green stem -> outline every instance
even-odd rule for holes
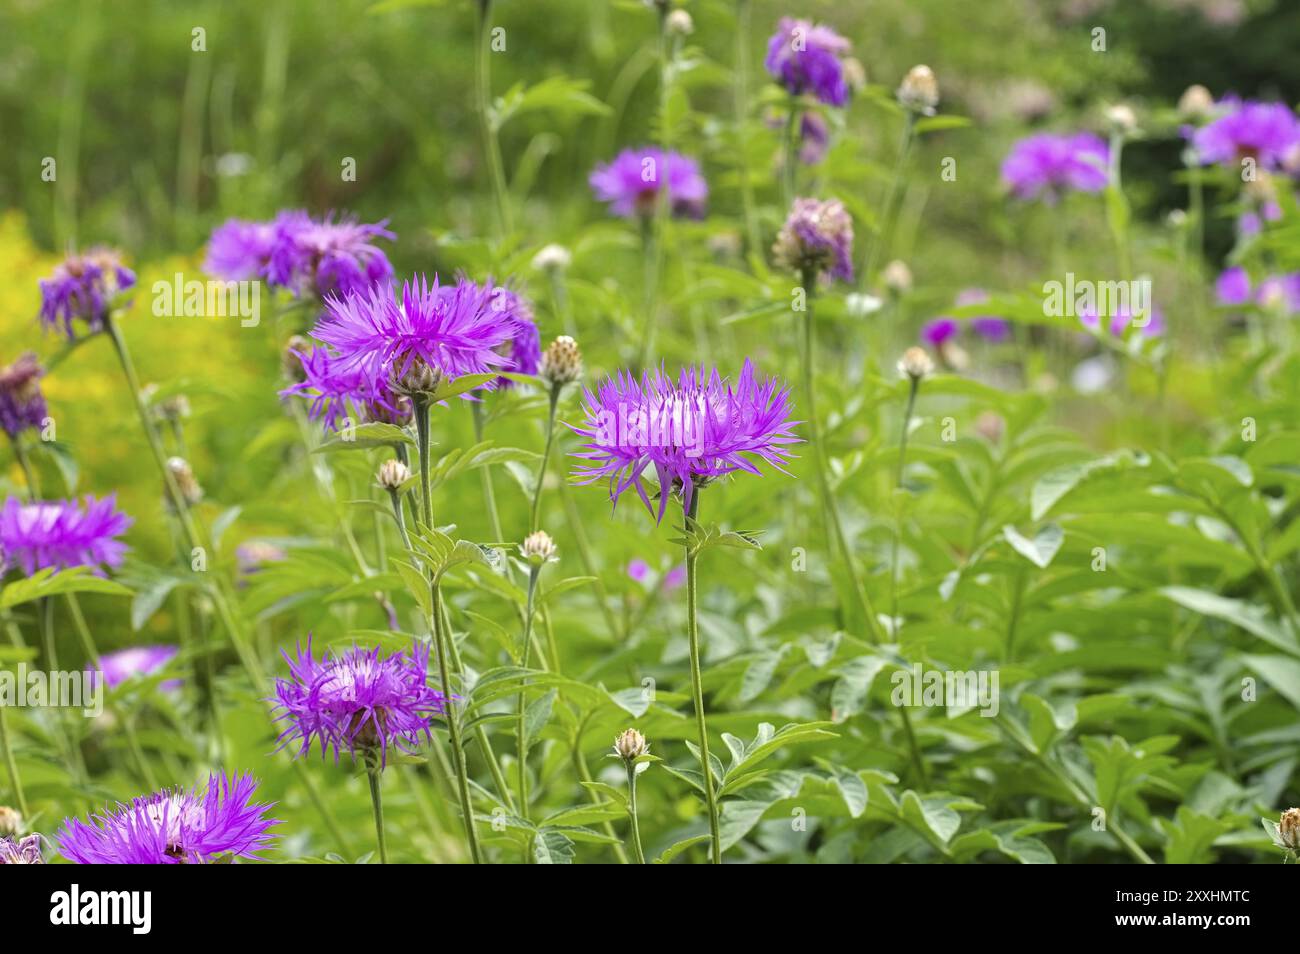
[[[421,523],[428,529],[433,529],[433,512],[432,508],[430,470],[431,465],[430,438],[429,403],[426,396],[417,394],[412,399],[414,420],[416,425],[419,462]]]
[[[841,552],[859,610],[865,621],[874,642],[882,642],[880,627],[858,570],[844,530],[835,498],[826,473],[827,460],[816,409],[813,362],[815,349],[814,324],[814,305],[817,275],[814,269],[805,269],[801,278],[806,297],[805,305],[803,345],[801,357],[804,392],[807,405],[807,426],[812,444],[816,482],[822,509]]]
[[[791,94],[788,104],[788,112],[783,134],[782,185],[783,208],[789,210],[795,197],[796,175],[798,159],[797,154],[798,126],[800,115],[799,101],[797,96]]]
[[[552,385],[550,394],[549,409],[543,455],[540,462],[531,503],[529,529],[531,533],[538,530],[542,492],[553,442],[558,402],[563,385],[557,383]]]
[[[625,640],[629,635],[619,623],[610,607],[608,593],[591,553],[589,541],[570,488],[567,483],[561,481],[559,489],[561,499],[564,505],[567,522],[576,545],[581,563],[585,574],[594,578],[595,582],[593,586],[596,592],[596,597],[610,635]]]
[[[919,379],[912,378],[900,435],[899,448],[894,487],[894,531],[891,543],[891,603],[890,616],[891,624],[896,626],[898,617],[898,565],[901,531],[901,509],[900,494],[903,488],[903,477],[905,465],[905,458],[911,421],[919,385]]]
[[[478,0],[476,28],[476,46],[475,79],[476,111],[479,119],[484,151],[490,174],[499,232],[503,236],[513,231],[513,223],[500,147],[496,128],[491,115],[490,103],[489,28],[492,0]]]
[[[20,814],[25,818],[29,815],[29,811],[9,733],[5,706],[0,705],[0,746],[4,751],[6,767],[10,782],[10,786],[14,792]]]
[[[593,804],[599,804],[603,799],[589,786],[594,782],[581,747],[581,742],[586,722],[585,718],[574,735],[572,747],[572,761],[575,771],[581,782],[586,783],[585,787]],[[620,840],[614,840],[610,845],[619,864],[628,864],[628,858]],[[612,825],[609,821],[604,821],[601,826],[604,833],[612,839],[616,839],[615,833]]]
[[[367,768],[367,772],[379,854],[381,864],[388,864],[388,859],[386,845],[381,794],[381,771],[378,765],[370,764]],[[374,761],[369,756],[368,761]]]
[[[450,651],[447,644],[450,635],[445,632],[442,614],[442,599],[440,585],[436,577],[431,584],[432,620],[441,688],[445,702],[445,713],[451,744],[451,754],[469,850],[473,863],[480,864],[481,860],[468,784],[457,706],[449,676],[448,659]]]
[[[625,761],[629,788],[629,812],[634,863],[644,865],[645,861],[640,835],[638,815],[636,789],[636,764],[631,761]]]
[[[504,542],[503,530],[496,501],[490,466],[479,467],[481,488],[489,522],[489,528],[494,542]],[[483,442],[485,428],[483,401],[470,402],[476,443]],[[507,571],[510,566],[507,560]]]
[[[733,94],[736,129],[736,149],[738,158],[742,200],[749,255],[761,254],[761,245],[755,208],[753,188],[749,175],[748,156],[748,85],[751,0],[737,0],[737,24],[735,40],[735,62],[733,68]]]
[[[671,183],[667,166],[672,140],[669,113],[672,75],[670,53],[671,42],[667,29],[668,8],[666,4],[660,8],[659,37],[660,99],[659,108],[661,168],[655,168],[657,191],[652,224],[642,216],[643,252],[646,256],[645,309],[638,365],[643,370],[647,368],[653,348],[657,324],[656,317],[666,229],[671,210]]]
[[[685,549],[687,584],[687,623],[693,704],[696,718],[701,766],[711,834],[711,859],[714,864],[721,864],[721,847],[719,819],[708,747],[708,738],[704,710],[697,611],[697,555],[688,539]],[[688,534],[695,527],[701,489],[696,487],[690,506],[684,513]]]
[[[57,719],[66,745],[69,772],[78,785],[84,785],[88,779],[88,774],[80,749],[80,744],[68,722],[66,710],[57,706]],[[54,624],[54,603],[52,598],[44,597],[39,600],[39,613],[46,657],[46,664],[52,677],[59,671]],[[55,700],[51,699],[50,703],[54,706]]]
[[[860,287],[866,291],[882,252],[887,251],[892,236],[893,224],[902,184],[904,167],[912,145],[915,129],[915,113],[908,111],[906,117],[895,166],[888,191],[881,221],[881,228],[869,246],[860,280]]]
[[[516,736],[518,806],[521,816],[527,821],[529,810],[528,779],[527,767],[528,745],[526,729],[526,678],[521,681],[517,702],[517,713]],[[535,566],[530,569],[523,629],[523,643],[521,653],[521,667],[526,670],[529,666],[532,635],[532,626],[535,592],[540,568]]]

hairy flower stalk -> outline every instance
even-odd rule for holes
[[[701,659],[698,620],[698,553],[688,540],[685,547],[687,602],[687,630],[693,706],[696,718],[701,770],[709,818],[711,857],[712,864],[721,864],[722,851],[720,833],[720,822],[709,750],[702,688]],[[684,524],[689,534],[695,530],[700,496],[698,487],[688,503],[683,503]]]
[[[548,563],[558,559],[556,546],[550,536],[544,531],[536,530],[527,537],[519,547],[520,555],[528,567],[529,572],[520,655],[520,667],[525,670],[529,669],[536,590],[541,570]],[[529,813],[528,770],[527,764],[529,743],[526,722],[527,709],[526,688],[528,680],[524,678],[520,682],[520,691],[517,698],[516,739],[518,810],[526,820]]]
[[[881,642],[879,626],[847,538],[827,473],[828,463],[816,409],[814,371],[816,341],[814,332],[816,291],[822,275],[849,281],[853,278],[851,261],[853,234],[851,221],[840,203],[834,201],[823,203],[810,199],[798,199],[778,239],[774,250],[778,263],[799,273],[805,295],[803,339],[801,353],[801,377],[807,405],[807,418],[814,459],[814,470],[821,508],[842,556],[859,610],[874,641]]]
[[[568,336],[558,336],[543,354],[540,364],[539,374],[549,387],[549,404],[543,455],[539,465],[530,508],[529,531],[536,532],[538,528],[542,493],[554,436],[558,404],[564,387],[580,378],[582,371],[582,359],[581,352],[573,338]]]
[[[637,761],[640,757],[649,753],[649,746],[643,734],[630,727],[617,737],[614,744],[615,754],[623,761],[629,785],[628,806],[633,854],[636,864],[646,864],[640,834],[636,792],[636,781],[642,764]]]

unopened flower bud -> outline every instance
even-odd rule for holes
[[[540,271],[562,271],[568,268],[572,262],[572,255],[568,249],[561,245],[552,243],[542,247],[534,256],[531,263],[533,268]]]
[[[1105,114],[1107,122],[1113,131],[1123,135],[1131,134],[1137,127],[1137,118],[1133,109],[1126,104],[1121,103],[1108,107]]]
[[[1194,84],[1186,89],[1178,101],[1178,111],[1185,118],[1191,120],[1203,120],[1209,118],[1214,110],[1215,104],[1212,94],[1204,85]]]
[[[916,65],[908,72],[897,90],[897,99],[902,106],[910,111],[924,115],[933,115],[939,100],[939,91],[934,72],[926,65]]]
[[[554,386],[560,386],[576,381],[581,377],[583,365],[581,352],[575,340],[568,335],[561,335],[554,339],[543,354],[539,366],[539,375]]]
[[[614,746],[616,754],[626,761],[630,762],[643,755],[647,754],[649,750],[649,744],[643,735],[634,728],[629,728],[617,737]]]
[[[909,378],[914,382],[918,382],[933,373],[935,367],[933,360],[923,347],[914,346],[907,349],[898,362],[898,369],[901,374]]]
[[[901,295],[910,292],[913,286],[913,277],[908,265],[900,260],[892,260],[884,268],[882,272],[882,280],[886,288],[891,292]]]
[[[1300,808],[1292,807],[1282,813],[1277,828],[1278,838],[1286,847],[1293,851],[1300,851]]]
[[[408,466],[400,460],[393,458],[385,461],[381,464],[377,472],[376,479],[380,486],[391,491],[399,489],[411,476],[411,472]]]
[[[665,24],[665,28],[670,35],[686,36],[692,34],[694,29],[693,20],[688,11],[677,9],[668,14]]]
[[[173,456],[167,460],[167,468],[185,503],[191,506],[198,504],[203,499],[203,491],[196,478],[190,465],[185,459],[178,456]]]
[[[444,381],[444,375],[440,369],[429,365],[419,357],[412,360],[404,372],[394,367],[392,386],[397,393],[407,396],[435,393]]]
[[[527,536],[520,546],[520,552],[524,559],[530,564],[538,567],[557,558],[557,548],[551,537],[544,531],[539,530]]]
[[[22,818],[18,811],[8,806],[0,805],[0,837],[16,837],[21,830]]]

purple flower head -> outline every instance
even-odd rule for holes
[[[308,416],[313,420],[322,420],[327,430],[338,430],[342,421],[404,424],[412,414],[409,400],[392,392],[386,379],[369,374],[364,367],[344,367],[342,361],[326,347],[315,347],[307,352],[294,352],[301,364],[304,379],[280,391],[282,397],[300,395],[312,398]]]
[[[31,834],[21,838],[0,837],[0,865],[25,865],[44,864],[40,834]]]
[[[128,648],[101,656],[99,672],[102,672],[105,685],[111,689],[134,677],[146,677],[164,668],[178,653],[178,647],[169,645],[153,645]],[[179,688],[180,680],[170,680],[161,684],[161,688],[168,690]],[[92,673],[92,682],[96,679],[97,673],[88,667],[87,672]]]
[[[996,343],[1004,341],[1010,336],[1010,326],[1006,319],[995,315],[978,315],[970,319],[970,326],[979,336],[990,342]],[[958,308],[987,303],[989,296],[985,290],[978,288],[967,288],[958,293],[954,303]]]
[[[773,247],[774,257],[777,263],[796,272],[808,270],[847,282],[853,281],[852,249],[854,236],[851,216],[838,200],[821,200],[810,198],[796,198]]]
[[[328,654],[314,658],[309,637],[305,654],[300,645],[295,659],[283,654],[290,667],[290,678],[276,680],[277,720],[288,723],[280,735],[281,747],[295,741],[302,742],[298,755],[308,754],[313,740],[319,740],[322,757],[332,748],[337,762],[343,749],[355,757],[358,747],[368,754],[377,749],[384,765],[390,745],[407,754],[431,735],[432,717],[445,711],[445,696],[428,685],[428,646],[414,645],[410,651],[383,656],[378,648],[370,650],[355,646],[339,655]]]
[[[266,273],[269,282],[286,288],[296,295],[310,294],[321,297],[367,293],[377,285],[387,285],[393,279],[393,269],[385,253],[373,243],[378,239],[394,240],[396,236],[386,228],[387,220],[372,224],[364,224],[350,218],[335,221],[331,214],[322,220],[313,219],[304,212],[282,212],[275,222],[275,233]]]
[[[695,159],[675,152],[666,153],[655,147],[623,150],[611,163],[597,166],[588,179],[597,200],[608,204],[610,213],[621,218],[646,217],[653,215],[661,186],[661,179],[666,179],[672,215],[679,217],[703,218],[708,188]]]
[[[924,324],[921,330],[921,339],[935,348],[939,348],[956,336],[959,330],[959,324],[957,320],[950,317],[943,316],[934,319]]]
[[[40,386],[40,379],[45,373],[34,354],[29,352],[22,354],[14,363],[0,368],[0,425],[10,438],[15,438],[26,429],[41,429],[47,416],[47,405]]]
[[[759,381],[751,361],[747,359],[734,385],[714,370],[683,368],[675,381],[661,369],[637,379],[625,371],[605,380],[596,391],[584,390],[584,422],[572,429],[588,442],[573,456],[583,461],[573,476],[583,485],[607,479],[612,503],[632,486],[651,512],[655,514],[645,482],[647,471],[654,470],[660,500],[656,518],[662,520],[670,495],[679,491],[688,510],[697,485],[737,471],[761,474],[756,463],[764,461],[781,471],[791,455],[786,446],[801,441],[794,434],[789,390],[776,377]]]
[[[1104,189],[1108,180],[1109,146],[1095,134],[1084,132],[1072,135],[1041,133],[1029,136],[1017,142],[1004,160],[1001,169],[1002,180],[1019,199],[1042,198],[1053,203],[1061,193],[1067,190],[1098,192]]]
[[[851,47],[850,42],[830,28],[804,20],[783,17],[779,22],[777,30],[769,41],[765,67],[777,82],[794,96],[808,93],[827,105],[841,107],[847,105],[851,90],[843,62]]]
[[[56,838],[60,854],[78,864],[158,864],[205,863],[236,858],[260,859],[258,853],[269,847],[274,837],[267,831],[279,821],[265,817],[273,805],[252,802],[258,784],[251,774],[228,777],[223,773],[188,791],[178,787],[134,799],[130,805],[118,803],[115,808],[91,816],[87,823],[75,818],[66,819]]]
[[[86,323],[88,333],[92,334],[101,331],[115,295],[134,287],[136,275],[123,265],[117,252],[97,247],[82,255],[72,255],[57,267],[50,277],[40,281],[42,300],[39,316],[45,329],[61,331],[70,341],[77,337],[74,321],[80,320]]]
[[[628,576],[635,581],[639,583],[645,583],[649,577],[651,572],[651,568],[647,562],[639,558],[635,558],[629,563],[627,569]]]
[[[1191,141],[1201,164],[1236,164],[1247,158],[1254,159],[1266,169],[1275,169],[1281,166],[1289,150],[1300,143],[1300,125],[1289,108],[1283,104],[1252,101],[1229,97],[1217,104],[1221,114],[1207,125],[1190,131]]]
[[[251,222],[232,218],[214,230],[210,238],[204,268],[207,273],[226,281],[240,281],[266,277],[278,233],[278,224],[274,222]]]
[[[116,538],[132,526],[132,519],[115,508],[115,494],[102,499],[87,495],[80,506],[75,500],[41,502],[26,504],[16,498],[8,498],[0,511],[0,549],[7,563],[17,563],[25,575],[30,576],[40,569],[51,568],[58,570],[80,566],[91,567],[96,574],[102,574],[105,567],[116,567],[121,563],[128,546]]]
[[[368,392],[375,393],[404,377],[418,365],[453,379],[466,375],[490,373],[508,367],[510,361],[496,350],[511,337],[520,319],[497,299],[495,287],[460,278],[453,286],[441,287],[436,275],[431,285],[420,275],[403,285],[397,301],[388,287],[374,287],[368,293],[326,298],[327,312],[312,334],[334,348],[339,372],[358,370],[364,373]]]
[[[538,372],[541,359],[540,335],[531,306],[528,301],[516,292],[503,286],[496,286],[492,306],[504,314],[511,326],[511,337],[496,349],[509,362],[503,369],[516,373],[532,375]],[[496,383],[499,388],[510,388],[515,383],[506,377],[497,377]]]
[[[686,582],[686,569],[684,565],[676,565],[665,574],[662,585],[665,592],[670,592],[679,588]]]
[[[1246,269],[1240,266],[1232,266],[1222,272],[1216,281],[1216,297],[1219,304],[1226,305],[1243,305],[1249,303],[1251,299],[1251,282]]]

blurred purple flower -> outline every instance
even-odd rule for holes
[[[1246,269],[1240,266],[1232,266],[1222,272],[1216,281],[1216,297],[1219,304],[1226,305],[1240,305],[1247,304],[1251,299],[1251,282]]]
[[[642,559],[638,558],[632,560],[628,565],[627,570],[628,576],[635,581],[639,583],[644,583],[648,578],[651,572],[651,569],[648,563]]]
[[[75,500],[41,502],[26,504],[16,498],[8,498],[0,511],[0,550],[7,562],[16,562],[27,577],[44,568],[64,569],[79,566],[88,566],[97,574],[102,574],[104,567],[115,567],[121,564],[128,545],[115,538],[132,526],[131,518],[115,509],[115,494],[102,499],[87,495],[80,506]]]
[[[1228,96],[1216,105],[1221,114],[1207,125],[1190,131],[1191,141],[1199,161],[1203,164],[1235,164],[1246,158],[1254,159],[1266,169],[1276,169],[1281,165],[1289,150],[1300,143],[1300,126],[1291,110],[1284,104],[1253,101]]]
[[[504,312],[511,327],[511,337],[497,348],[498,353],[507,358],[509,363],[502,370],[531,375],[538,373],[541,358],[540,337],[532,308],[528,301],[516,292],[503,286],[496,286],[492,306]],[[498,377],[495,382],[499,388],[511,388],[514,383],[510,378]]]
[[[25,430],[42,428],[47,415],[47,405],[41,390],[40,379],[45,373],[34,353],[26,352],[11,364],[0,368],[0,425],[12,440]]]
[[[665,575],[662,585],[665,591],[669,592],[674,590],[685,584],[686,580],[686,569],[684,565],[677,565],[668,571]]]
[[[56,839],[60,854],[78,864],[154,864],[207,863],[238,858],[260,859],[257,853],[268,848],[275,836],[267,833],[279,821],[265,817],[274,804],[252,802],[258,784],[251,774],[227,777],[224,773],[189,791],[177,787],[134,799],[130,805],[118,803],[115,808],[90,816],[89,824],[73,818],[66,819]]]
[[[328,654],[314,658],[309,637],[305,654],[299,645],[295,659],[283,652],[290,669],[290,678],[276,680],[277,720],[288,724],[279,737],[281,747],[292,742],[302,742],[297,756],[309,753],[313,740],[319,741],[322,757],[333,748],[336,762],[344,748],[355,758],[356,750],[378,751],[384,765],[390,746],[407,753],[414,751],[422,737],[430,739],[433,716],[445,712],[445,696],[428,685],[428,645],[414,645],[410,651],[383,656],[378,648],[370,650],[355,646],[338,655]]]
[[[829,128],[825,119],[816,111],[805,111],[800,120],[800,143],[799,160],[806,165],[818,165],[825,157],[830,139]]]
[[[810,94],[827,105],[841,107],[848,103],[851,91],[843,62],[851,48],[850,42],[827,26],[815,25],[811,21],[783,17],[769,43],[764,65],[773,78],[792,95]]]
[[[105,685],[111,689],[136,676],[145,677],[163,669],[178,653],[178,647],[169,645],[150,645],[133,647],[102,655],[99,670],[103,675]],[[160,689],[171,690],[181,687],[180,680],[170,680],[160,684]],[[87,672],[91,673],[92,682],[96,681],[98,673],[88,667]]]
[[[974,316],[970,320],[970,326],[975,333],[989,342],[998,343],[1006,340],[1010,335],[1010,323],[1004,318],[991,314]],[[989,299],[988,292],[979,288],[967,288],[958,293],[953,303],[958,307],[965,307],[986,303]]]
[[[278,222],[255,222],[236,219],[230,219],[214,230],[210,238],[204,265],[205,272],[226,281],[240,281],[266,277],[278,232]]]
[[[1043,198],[1050,203],[1055,201],[1066,190],[1098,192],[1104,189],[1108,180],[1109,148],[1103,140],[1094,134],[1084,132],[1071,135],[1040,133],[1029,136],[1017,142],[1004,160],[1001,169],[1002,180],[1019,199]]]
[[[633,486],[649,510],[662,520],[670,495],[680,493],[688,510],[697,485],[739,471],[760,474],[757,463],[764,461],[781,471],[791,456],[786,447],[801,440],[794,434],[789,390],[776,378],[759,381],[751,361],[747,359],[735,384],[704,368],[683,368],[675,381],[661,369],[646,373],[638,380],[626,371],[606,380],[594,391],[584,390],[584,422],[572,429],[588,442],[572,455],[584,462],[574,474],[577,483],[588,484],[607,479],[611,501],[616,504],[623,492]],[[660,500],[657,512],[645,483],[646,472],[652,469],[657,480]]]
[[[588,179],[597,200],[608,204],[610,213],[623,218],[646,217],[653,215],[659,191],[661,175],[666,177],[672,214],[680,217],[703,218],[708,188],[695,159],[673,152],[664,153],[656,147],[623,150],[611,163],[597,166]]]
[[[1261,307],[1278,309],[1289,315],[1300,313],[1300,272],[1269,276],[1260,283],[1256,301]]]
[[[117,295],[135,286],[136,274],[124,266],[117,252],[97,247],[82,255],[71,255],[57,267],[50,277],[39,281],[42,299],[39,317],[46,330],[58,330],[71,341],[77,337],[74,321],[85,321],[87,333],[93,334],[102,330],[110,306]]]
[[[393,269],[385,253],[373,243],[378,239],[394,240],[396,236],[386,228],[387,220],[372,224],[364,224],[348,217],[335,222],[332,215],[322,220],[313,219],[305,211],[282,212],[275,222],[275,233],[266,273],[269,282],[287,289],[296,295],[310,294],[323,299],[331,295],[363,294],[392,282]]]
[[[959,325],[956,319],[950,317],[942,316],[926,322],[922,327],[920,336],[922,340],[937,349],[956,336],[959,330]]]
[[[1162,310],[1152,305],[1145,324],[1138,327],[1139,333],[1146,338],[1154,338],[1162,336],[1167,328]],[[1108,323],[1108,328],[1111,336],[1122,337],[1132,320],[1131,312],[1124,307],[1114,311]],[[1095,333],[1100,325],[1096,310],[1089,310],[1079,314],[1080,323]]]

